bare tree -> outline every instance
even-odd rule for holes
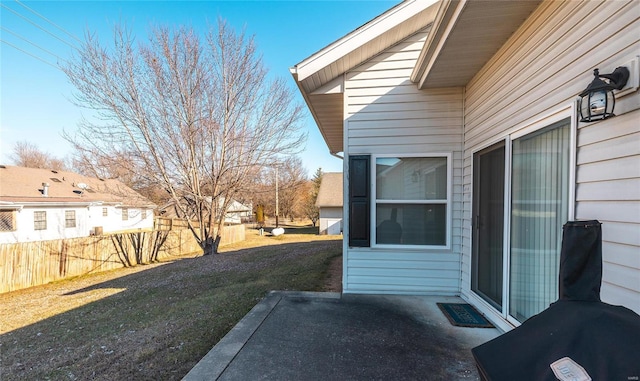
[[[302,198],[300,208],[300,212],[302,216],[310,220],[315,228],[317,222],[319,218],[319,211],[315,204],[315,199],[313,196],[313,185],[312,181],[306,181],[301,188]]]
[[[318,168],[315,173],[305,193],[305,199],[303,205],[303,210],[307,218],[311,220],[314,228],[319,218],[319,209],[316,205],[317,198],[323,174],[322,169]]]
[[[104,160],[124,152],[135,164],[130,167],[167,191],[181,216],[194,218],[198,223],[189,222],[189,227],[206,254],[217,252],[225,211],[232,199],[248,180],[249,174],[265,163],[277,161],[280,156],[296,151],[306,137],[301,131],[302,106],[294,102],[294,94],[282,78],[270,79],[256,48],[253,38],[236,32],[220,19],[216,27],[210,27],[204,40],[191,28],[182,27],[174,30],[164,27],[152,28],[148,42],[137,44],[125,26],[116,26],[112,48],[101,44],[94,35],[86,34],[86,41],[64,69],[68,77],[77,90],[75,98],[77,104],[95,111],[97,121],[84,120],[75,135],[67,137],[82,153]]]
[[[264,166],[254,173],[249,182],[239,194],[237,199],[242,200],[246,203],[251,203],[254,207],[254,212],[257,212],[257,205],[262,205],[262,214],[265,218],[275,215],[275,175],[272,168]]]
[[[63,159],[60,159],[48,153],[41,150],[35,145],[26,141],[20,141],[15,144],[10,159],[15,165],[25,167],[45,169],[66,170],[67,167]]]
[[[155,182],[153,177],[147,175],[143,168],[137,168],[138,163],[133,156],[124,152],[113,153],[113,156],[109,157],[91,155],[89,151],[78,150],[72,159],[72,163],[74,171],[83,175],[97,178],[110,179],[116,179],[131,188],[135,190],[143,196],[157,205],[163,205],[170,201],[170,196],[162,185]]]
[[[278,171],[280,188],[279,201],[281,215],[287,217],[292,221],[298,214],[299,206],[302,202],[302,195],[301,190],[302,186],[306,180],[305,170],[301,160],[298,156],[293,156],[288,158],[283,162]]]
[[[276,192],[276,175],[278,178],[278,193],[279,217],[287,217],[292,220],[296,217],[304,217],[300,207],[304,196],[303,185],[307,182],[305,169],[300,158],[296,155],[285,158],[279,162],[263,168],[261,172],[255,175],[252,182],[247,188],[247,194],[250,194],[250,200],[255,205],[260,204],[264,206],[264,212],[270,216],[275,216]]]

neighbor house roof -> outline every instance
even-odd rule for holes
[[[342,130],[343,126],[343,92],[342,75],[404,39],[429,25],[434,19],[437,0],[408,0],[401,3],[357,29],[305,59],[290,69],[295,80],[316,122],[331,153],[343,152]]]
[[[171,200],[158,208],[158,213],[164,217],[170,217],[168,218],[178,217],[178,208],[175,200]],[[232,198],[226,210],[227,214],[234,213],[253,212],[252,205],[246,205]],[[191,213],[195,213],[186,199],[193,199],[187,195],[181,204],[181,205]],[[225,200],[224,196],[217,199],[218,205],[218,209],[222,209]],[[212,197],[207,196],[203,199],[209,203],[213,202]],[[194,218],[195,214],[192,215]]]
[[[85,205],[96,203],[111,204],[134,207],[155,207],[154,204],[135,191],[118,180],[110,179],[101,179],[84,176],[73,172],[0,165],[0,207],[6,207],[26,205],[67,205],[72,204]]]
[[[228,208],[227,213],[249,212],[252,212],[252,206],[249,206],[240,202],[236,200],[232,199],[232,200]]]
[[[322,175],[321,183],[316,201],[316,206],[321,207],[343,207],[343,173],[333,173],[329,172]]]

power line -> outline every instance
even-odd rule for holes
[[[0,39],[0,42],[4,43],[16,49],[17,50],[22,52],[44,63],[57,69],[60,69],[60,67],[53,64],[49,62],[44,59],[22,49],[4,40]]]
[[[60,57],[55,53],[36,44],[32,42],[18,34],[2,26],[0,29],[1,29],[28,43],[33,46],[55,57],[59,61],[67,62],[66,61]]]
[[[75,49],[76,47],[72,44],[65,40],[61,38],[44,28],[39,25],[28,18],[22,15],[11,8],[1,3],[0,2],[0,6],[8,10],[36,27],[41,30],[62,42],[71,47]]]
[[[74,35],[50,20],[42,15],[31,8],[27,6],[20,1],[19,0],[15,0],[16,4],[17,3],[34,14],[46,21],[50,24],[54,26],[58,29],[77,41],[80,42],[82,41]]]

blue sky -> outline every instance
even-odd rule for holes
[[[131,26],[137,38],[146,40],[149,24],[176,26],[185,24],[204,31],[208,23],[213,24],[222,16],[239,32],[244,28],[248,34],[254,35],[260,51],[271,74],[284,77],[295,91],[299,102],[304,102],[289,72],[290,67],[399,3],[399,0],[298,1],[45,1],[1,0],[0,17],[0,164],[11,164],[9,158],[16,141],[27,141],[56,156],[63,157],[70,153],[70,146],[61,136],[62,130],[73,132],[83,113],[69,101],[73,91],[64,74],[55,66],[68,58],[87,30],[97,33],[102,42],[111,39],[111,26],[122,21]],[[320,166],[327,172],[342,171],[342,161],[330,155],[310,114],[305,106],[305,127],[309,134],[305,151],[301,155],[306,170],[310,175]]]

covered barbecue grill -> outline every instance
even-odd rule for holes
[[[585,380],[624,381],[640,379],[640,316],[627,308],[603,303],[600,299],[600,289],[602,274],[602,255],[601,226],[598,221],[574,221],[564,225],[559,278],[559,300],[551,304],[549,308],[525,321],[522,325],[472,350],[482,380],[551,380]]]

